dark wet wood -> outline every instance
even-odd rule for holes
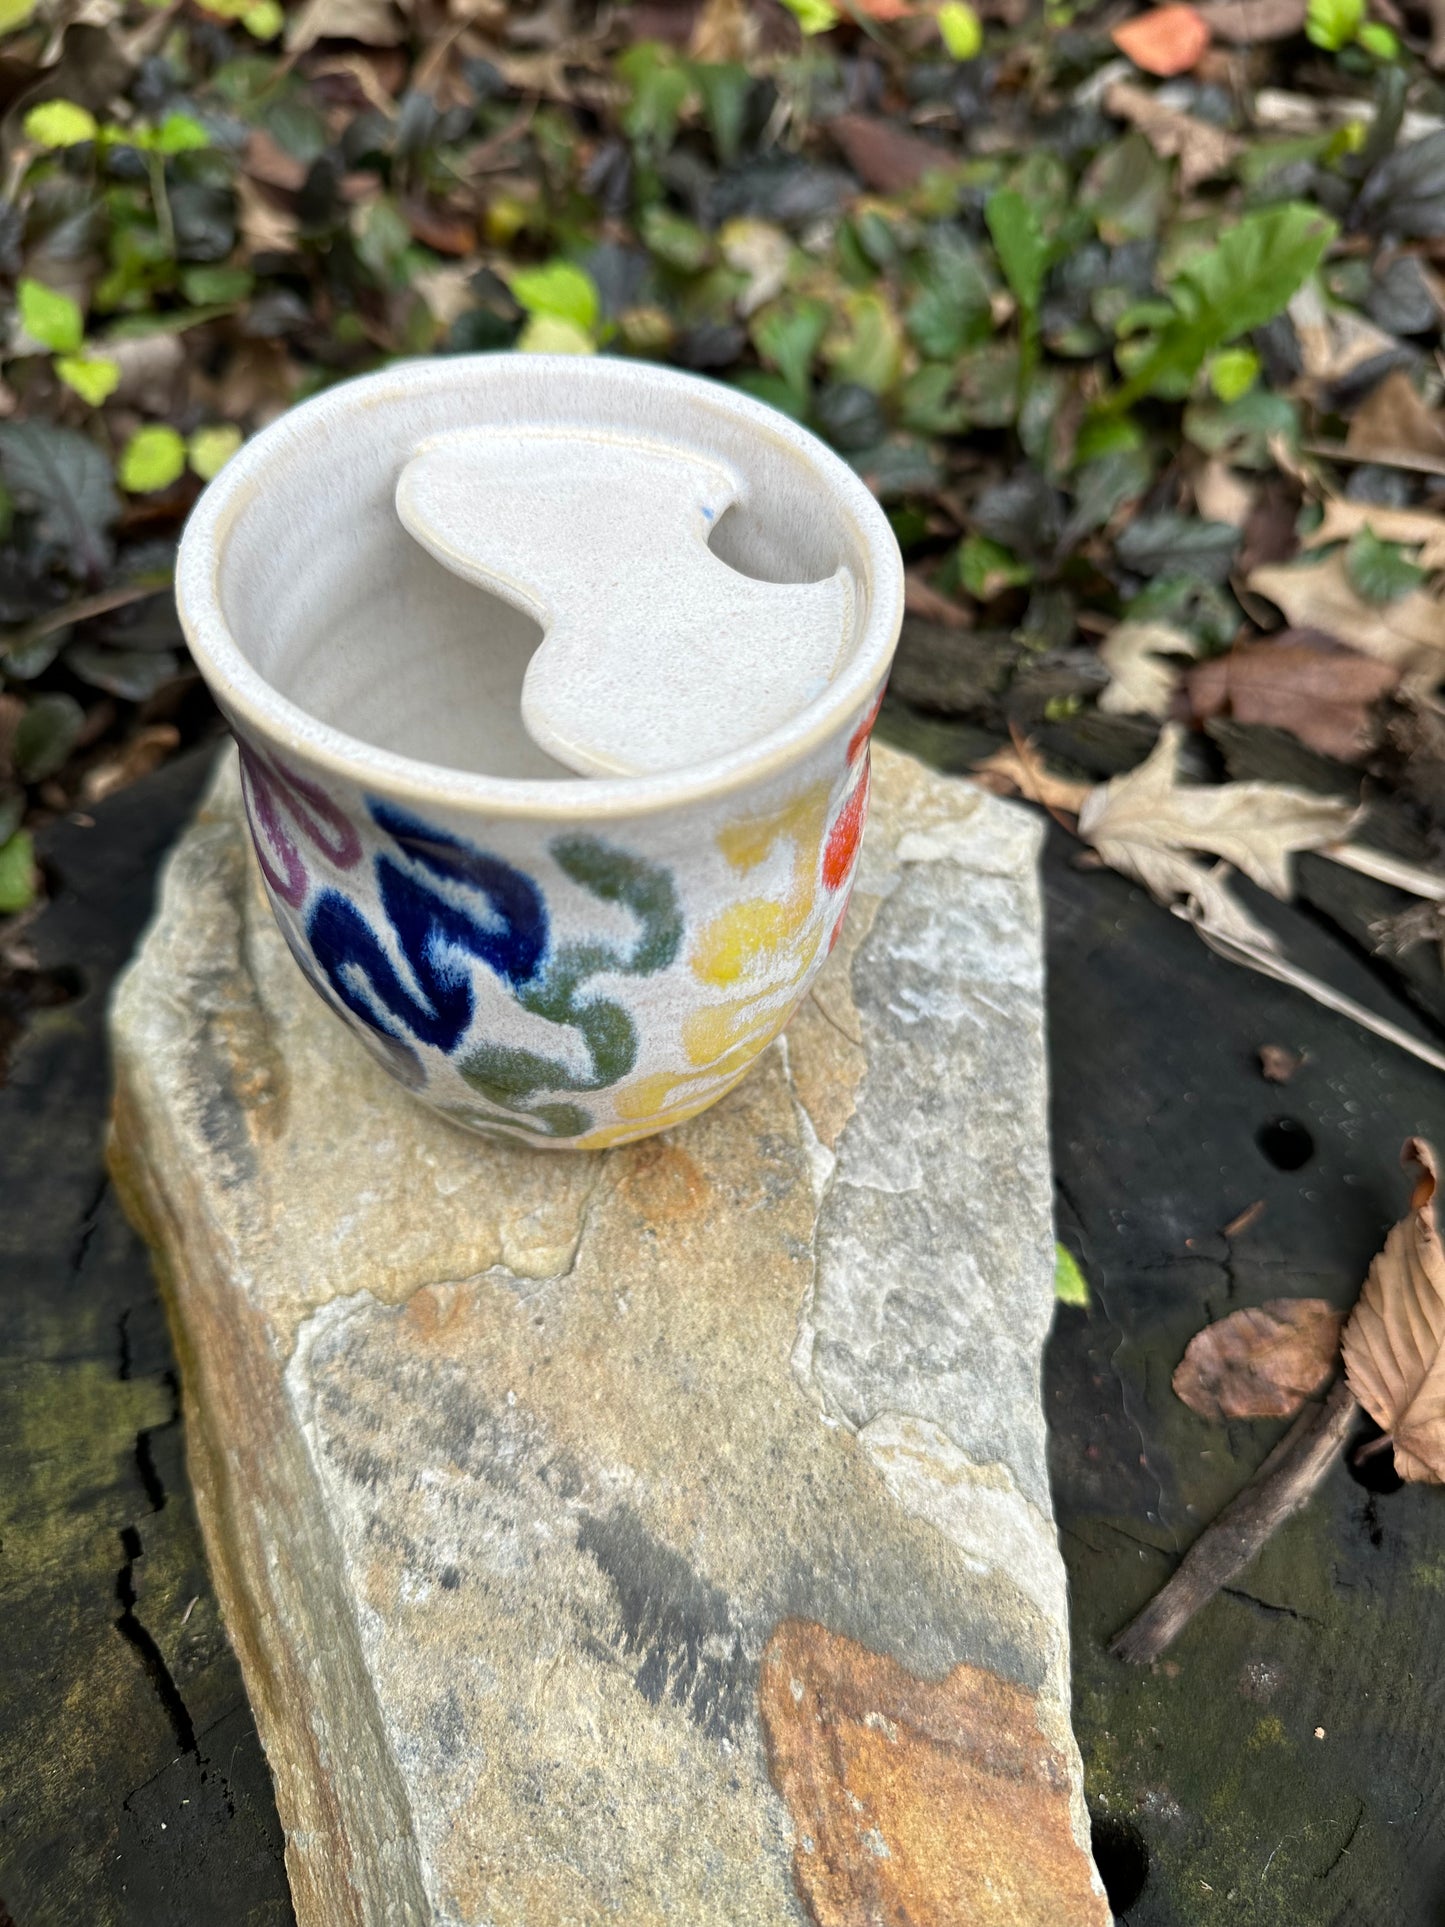
[[[61,823],[41,839],[55,899],[34,934],[52,1002],[24,1025],[0,1097],[0,1777],[0,1922],[36,1927],[282,1927],[292,1919],[270,1782],[235,1662],[218,1617],[187,1487],[174,1361],[145,1251],[120,1215],[100,1158],[108,1094],[104,1002],[148,915],[159,859],[192,807],[210,756],[185,758],[103,806],[93,828]]]
[[[1089,1309],[1062,1309],[1045,1366],[1055,1492],[1073,1591],[1075,1707],[1100,1860],[1130,1927],[1246,1921],[1253,1927],[1426,1927],[1445,1920],[1445,1735],[1433,1704],[1445,1626],[1445,1492],[1394,1485],[1385,1459],[1333,1466],[1317,1495],[1198,1616],[1157,1666],[1126,1667],[1106,1650],[1283,1435],[1278,1424],[1206,1424],[1174,1399],[1169,1378],[1192,1332],[1230,1308],[1293,1292],[1348,1305],[1405,1197],[1398,1147],[1413,1132],[1445,1138],[1445,1088],[1435,1073],[1286,989],[1225,963],[1122,878],[1074,868],[1077,845],[1054,829],[1045,858],[1059,1229],[1091,1281]],[[206,1577],[187,1492],[168,1343],[144,1258],[106,1192],[99,1155],[106,1093],[101,1001],[146,916],[157,860],[190,806],[201,772],[178,763],[107,804],[93,830],[62,826],[47,840],[61,890],[38,934],[48,969],[83,973],[84,994],[33,1019],[0,1096],[0,1424],[0,1587],[0,1898],[17,1927],[241,1927],[290,1919],[267,1774]],[[1303,965],[1437,1043],[1436,984],[1407,985],[1309,902],[1293,909],[1250,894]],[[886,733],[946,768],[963,770],[998,741],[981,728],[893,708]],[[1098,776],[1138,761],[1139,729],[1051,723],[1051,752]],[[1263,1081],[1257,1050],[1269,1042],[1306,1054],[1288,1085]],[[1258,1199],[1265,1210],[1232,1237],[1222,1230]],[[1273,1156],[1308,1139],[1308,1157],[1290,1170]]]

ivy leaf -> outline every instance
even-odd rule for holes
[[[96,576],[102,573],[110,557],[106,533],[120,511],[109,464],[102,451],[81,432],[29,420],[0,423],[0,472],[17,501],[35,512],[39,537],[66,550],[75,573]]]
[[[1374,604],[1387,604],[1423,586],[1428,572],[1410,561],[1399,544],[1379,539],[1367,524],[1352,537],[1345,552],[1345,571],[1350,584],[1363,599]]]
[[[77,303],[69,296],[29,277],[22,277],[18,283],[17,298],[21,322],[27,334],[44,347],[56,353],[68,354],[80,348],[84,332],[83,316]]]
[[[1015,189],[1003,189],[992,195],[985,207],[985,217],[1003,272],[1026,320],[1037,316],[1050,249],[1034,207]]]
[[[140,428],[127,445],[121,456],[117,472],[121,486],[129,493],[152,493],[171,486],[184,471],[186,464],[186,446],[180,435],[168,426],[153,424]]]
[[[1112,402],[1118,408],[1142,394],[1182,397],[1210,353],[1278,315],[1320,262],[1335,233],[1335,224],[1314,208],[1301,203],[1288,203],[1244,216],[1212,249],[1192,260],[1170,287],[1176,312]]]
[[[46,149],[60,149],[93,141],[99,131],[94,117],[86,108],[66,99],[55,99],[40,103],[30,109],[24,117],[23,130],[27,139]]]
[[[12,916],[28,908],[36,896],[38,876],[34,858],[33,841],[28,831],[18,829],[0,848],[0,916]]]
[[[121,376],[120,364],[108,357],[83,354],[59,356],[55,362],[55,372],[60,379],[93,408],[101,406],[118,386]]]

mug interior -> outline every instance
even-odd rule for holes
[[[853,631],[834,678],[845,673],[864,642],[873,586],[868,537],[845,498],[856,480],[813,438],[720,385],[618,360],[511,355],[411,364],[341,386],[284,416],[244,451],[216,532],[215,594],[224,624],[244,659],[270,688],[317,722],[369,746],[431,765],[492,778],[579,781],[528,737],[521,720],[522,681],[543,631],[528,615],[451,573],[412,538],[396,515],[395,490],[402,468],[427,438],[476,426],[537,423],[679,444],[728,463],[742,477],[741,499],[721,517],[709,543],[715,554],[746,576],[772,582],[812,582],[845,568],[853,584]]]

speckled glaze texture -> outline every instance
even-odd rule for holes
[[[405,1087],[461,1125],[543,1146],[597,1148],[645,1136],[691,1117],[730,1090],[793,1013],[833,944],[846,909],[868,804],[868,740],[898,625],[901,577],[887,524],[866,493],[826,450],[804,450],[820,478],[803,572],[847,565],[859,590],[859,632],[847,664],[820,701],[744,753],[660,776],[582,779],[523,757],[519,778],[409,755],[420,740],[368,743],[343,703],[302,706],[288,692],[312,677],[305,623],[265,627],[275,596],[248,589],[225,550],[259,499],[270,506],[296,472],[285,445],[269,471],[261,436],[223,499],[202,502],[181,558],[179,604],[199,660],[239,740],[246,811],[266,891],[293,956],[319,995]],[[563,415],[578,394],[622,411],[634,396],[671,399],[693,438],[705,438],[711,410],[740,426],[796,447],[811,440],[752,403],[687,378],[622,363],[579,375],[571,362],[553,400]],[[371,407],[452,382],[481,417],[538,406],[535,369],[518,384],[493,358],[401,368],[347,387]],[[503,766],[522,723],[501,699],[491,722]],[[389,674],[384,636],[360,624],[355,648]],[[404,436],[382,451],[377,491],[392,487]],[[829,485],[844,532],[830,552],[825,528]],[[428,578],[413,603],[418,634],[426,630]],[[348,413],[364,456],[368,407]],[[347,408],[345,389],[309,407]],[[455,708],[454,692],[439,686],[433,702]],[[429,675],[424,649],[406,675]]]

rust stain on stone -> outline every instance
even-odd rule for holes
[[[707,1205],[711,1188],[705,1175],[687,1151],[658,1137],[630,1147],[625,1154],[627,1168],[618,1185],[623,1197],[650,1225],[672,1224],[696,1216]]]
[[[795,1827],[794,1876],[801,1899],[821,1927],[1108,1927],[1108,1906],[1092,1886],[1090,1862],[1072,1835],[1066,1766],[1039,1730],[1032,1694],[984,1669],[962,1663],[937,1682],[919,1678],[893,1660],[816,1624],[790,1619],[777,1626],[762,1656],[759,1693],[770,1772]]]

